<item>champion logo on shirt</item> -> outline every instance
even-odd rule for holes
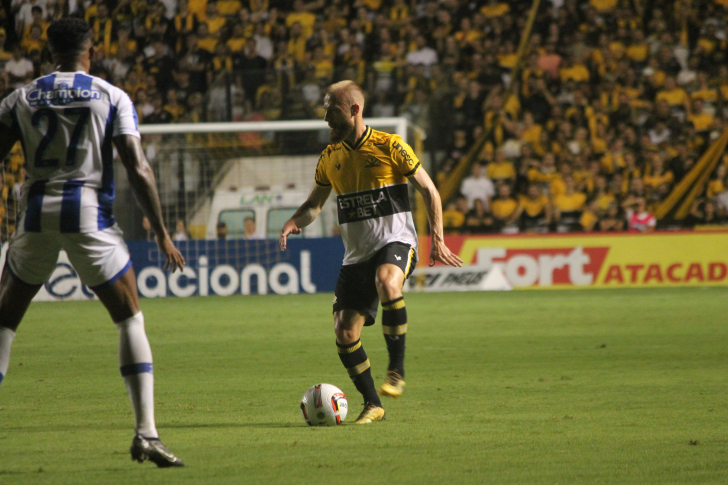
[[[52,75],[38,80],[35,88],[29,91],[26,96],[29,106],[34,107],[54,105],[59,106],[67,105],[74,102],[82,101],[101,100],[101,92],[96,90],[92,89],[91,77],[83,75],[76,75],[72,87],[64,82],[60,82],[56,87],[55,82],[55,76]]]

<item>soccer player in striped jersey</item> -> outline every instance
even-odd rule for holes
[[[441,200],[437,189],[411,149],[399,136],[376,131],[365,125],[363,118],[364,96],[360,87],[351,81],[343,81],[330,86],[324,100],[325,120],[329,124],[331,144],[323,151],[316,169],[314,186],[308,198],[284,225],[280,237],[281,250],[285,250],[288,235],[298,234],[317,217],[333,189],[337,196],[338,217],[345,248],[345,256],[336,287],[333,308],[338,354],[349,375],[364,399],[364,409],[355,423],[364,424],[385,419],[385,414],[371,375],[370,364],[360,340],[362,327],[374,324],[380,299],[383,305],[382,327],[389,354],[389,365],[386,381],[379,387],[379,394],[395,398],[403,394],[405,340],[407,329],[407,316],[402,290],[405,279],[411,274],[417,261],[417,237],[409,205],[408,180],[422,194],[425,201],[432,235],[430,266],[437,261],[454,266],[462,266],[462,261],[445,246],[443,236]]]
[[[152,356],[144,327],[144,318],[139,308],[135,276],[126,244],[112,214],[114,196],[113,145],[117,149],[131,184],[155,232],[158,245],[172,271],[184,266],[184,258],[174,246],[162,220],[161,207],[152,170],[143,152],[132,102],[123,91],[88,73],[93,55],[92,33],[85,20],[65,18],[53,23],[47,30],[48,43],[58,70],[16,90],[0,103],[0,160],[5,157],[17,141],[21,142],[25,154],[27,179],[23,185],[18,223],[9,245],[6,263],[0,281],[0,382],[7,373],[11,346],[16,331],[32,299],[56,267],[59,250],[64,249],[82,281],[92,289],[108,310],[119,331],[120,338],[119,353],[120,369],[135,413],[136,423],[131,449],[132,459],[142,462],[149,459],[160,467],[182,466],[182,462],[161,443],[155,426]]]

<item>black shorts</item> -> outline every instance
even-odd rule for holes
[[[377,268],[383,264],[393,264],[401,268],[405,275],[405,279],[410,276],[416,265],[418,259],[416,249],[407,244],[399,242],[394,242],[383,247],[368,260],[360,263],[342,266],[340,272],[336,286],[333,307],[333,312],[337,312],[345,309],[358,311],[367,315],[365,326],[374,325],[376,319],[379,301],[375,281]]]

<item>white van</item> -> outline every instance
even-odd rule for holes
[[[306,199],[309,193],[293,187],[273,186],[269,187],[245,188],[233,190],[216,190],[213,197],[205,235],[207,239],[217,239],[217,226],[221,221],[227,225],[228,239],[240,239],[244,237],[244,221],[251,217],[256,227],[256,238],[277,239],[283,225]],[[291,237],[313,238],[338,235],[338,228],[335,198],[332,197],[316,220],[304,229],[301,235]]]

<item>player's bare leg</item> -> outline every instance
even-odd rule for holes
[[[154,385],[151,349],[144,328],[144,317],[139,309],[135,273],[130,267],[125,274],[111,285],[94,288],[95,292],[108,311],[119,330],[120,339],[119,352],[120,367],[134,411],[136,420],[135,435],[131,448],[132,459],[141,462],[149,460],[161,467],[183,466],[182,461],[170,452],[159,440],[154,418]]]
[[[8,370],[10,358],[11,345],[15,337],[15,333],[33,298],[37,293],[42,285],[32,285],[24,282],[13,276],[6,264],[0,280],[0,384]]]
[[[385,413],[377,394],[371,372],[369,360],[360,340],[361,331],[366,321],[366,316],[358,311],[345,309],[334,313],[336,341],[339,356],[349,375],[357,389],[362,395],[364,399],[364,409],[356,421],[357,424],[365,424],[385,419]]]
[[[393,264],[382,264],[377,268],[376,281],[376,286],[382,306],[382,327],[390,358],[387,377],[379,389],[379,395],[396,398],[402,395],[405,388],[404,371],[405,340],[407,329],[407,317],[405,303],[402,294],[402,287],[405,279],[405,275],[401,268]]]

